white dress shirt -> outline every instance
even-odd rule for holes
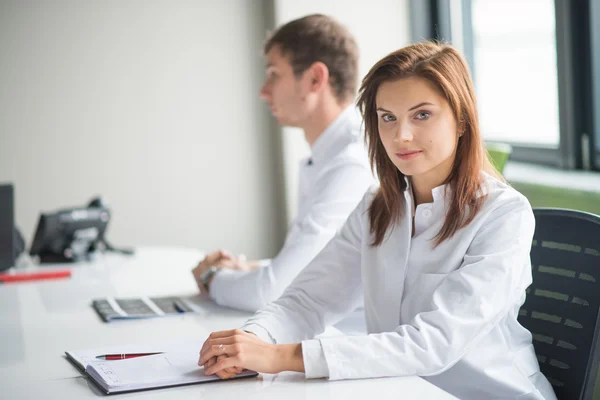
[[[540,371],[532,344],[532,335],[517,322],[519,309],[525,299],[525,290],[532,283],[530,252],[535,223],[530,205],[523,195],[485,173],[487,200],[473,221],[434,249],[432,239],[440,230],[446,214],[448,197],[443,186],[433,189],[433,203],[414,206],[410,188],[405,193],[406,206],[403,218],[388,232],[381,246],[373,247],[369,228],[368,209],[376,188],[370,190],[337,235],[294,281],[279,299],[257,313],[242,328],[275,343],[301,343],[307,378],[328,377],[333,380],[393,376],[418,375],[461,399],[556,399],[550,384]],[[369,335],[313,338],[327,326],[355,308],[361,300],[363,289],[366,319]],[[411,222],[413,215],[415,232],[411,238]]]
[[[278,298],[297,275],[323,248],[332,238],[359,202],[368,188],[375,182],[369,166],[360,115],[354,106],[350,106],[319,136],[312,146],[310,158],[302,161],[300,170],[298,212],[289,230],[283,247],[275,258],[258,269],[251,271],[241,271],[226,269],[219,270],[215,275],[210,285],[210,297],[218,304],[244,310],[255,311],[266,306],[270,302]]]

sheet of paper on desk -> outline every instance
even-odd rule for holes
[[[129,385],[144,382],[156,382],[167,381],[179,378],[184,379],[184,377],[195,378],[199,376],[204,376],[203,370],[197,364],[197,355],[192,352],[186,352],[184,353],[176,353],[162,354],[144,357],[122,360],[118,362],[108,361],[99,361],[88,364],[86,371],[90,374],[103,380],[108,386]]]
[[[189,351],[181,353],[169,353],[123,360],[94,362],[87,365],[86,372],[94,380],[109,394],[121,392],[206,382],[220,380],[216,375],[204,375],[204,369],[197,365],[198,353]],[[245,371],[239,377],[248,377],[257,375],[252,371]]]
[[[79,369],[84,370],[89,363],[100,361],[95,357],[107,354],[125,354],[136,353],[175,352],[183,350],[193,351],[197,354],[204,343],[205,337],[199,338],[180,338],[165,342],[145,344],[125,344],[113,346],[66,351],[65,353],[70,360],[76,364]]]
[[[88,376],[101,387],[107,394],[123,392],[214,381],[221,380],[215,375],[204,376],[204,369],[197,365],[200,349],[204,340],[184,340],[180,340],[154,345],[121,346],[115,351],[116,347],[67,352],[67,355],[75,361],[82,363]],[[123,353],[157,352],[158,350],[164,353],[160,354],[113,361],[101,361],[96,359],[96,355]],[[246,371],[238,376],[239,378],[257,376],[255,371]]]

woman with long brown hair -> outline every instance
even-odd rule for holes
[[[473,84],[463,57],[451,46],[425,42],[395,51],[375,64],[362,82],[358,102],[364,118],[371,164],[381,183],[369,191],[338,234],[297,278],[279,299],[257,313],[240,329],[212,333],[201,349],[199,363],[207,373],[229,379],[244,368],[271,374],[287,370],[305,372],[308,378],[346,379],[419,375],[461,399],[556,399],[551,386],[539,369],[530,333],[516,321],[532,278],[529,255],[535,224],[530,204],[523,196],[506,184],[488,161],[479,127]],[[356,308],[363,301],[369,336],[314,337]]]

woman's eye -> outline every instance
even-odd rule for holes
[[[389,114],[385,114],[381,117],[384,122],[390,122],[395,120],[395,117]]]
[[[425,120],[429,118],[431,114],[431,113],[427,111],[423,111],[416,114],[416,118],[419,120]]]

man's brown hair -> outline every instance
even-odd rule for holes
[[[326,65],[329,71],[329,83],[338,101],[343,103],[353,99],[356,91],[358,80],[358,65],[359,53],[357,44],[351,33],[342,25],[330,17],[319,14],[313,14],[292,21],[276,29],[268,38],[264,46],[264,54],[268,53],[274,46],[278,46],[283,56],[287,56],[297,78],[316,62],[321,62]]]

